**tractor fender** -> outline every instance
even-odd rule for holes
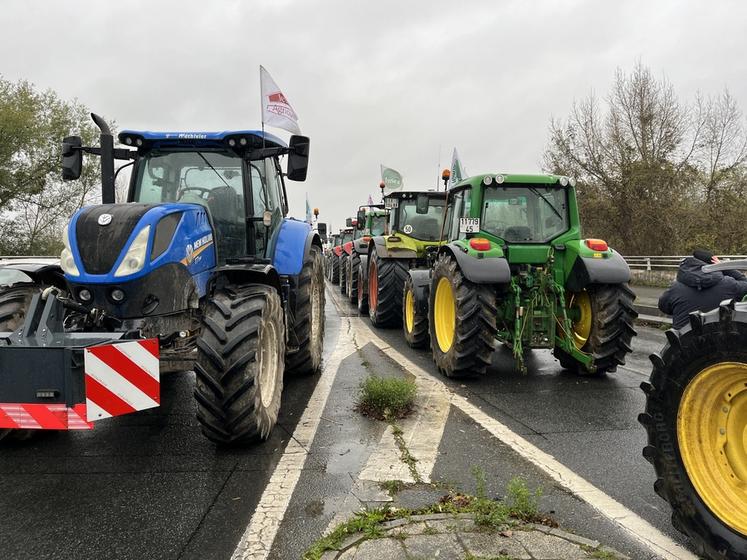
[[[19,271],[19,282],[23,283],[27,282],[39,285],[49,286],[52,285],[64,290],[67,289],[64,273],[59,265],[59,259],[53,258],[48,259],[44,258],[35,259],[31,257],[29,258],[8,260],[0,263],[0,269],[10,269]],[[23,275],[29,279],[23,278]]]
[[[379,258],[413,259],[417,258],[417,254],[415,251],[404,249],[399,249],[395,251],[390,251],[386,244],[386,237],[382,236],[372,238],[369,244],[369,251],[375,249],[376,253]]]
[[[214,270],[211,282],[212,287],[218,288],[228,284],[240,285],[257,284],[263,284],[271,286],[276,289],[281,297],[283,297],[283,292],[281,285],[280,277],[277,270],[271,264],[231,264],[218,267]]]
[[[511,272],[507,261],[504,257],[494,258],[476,258],[469,255],[457,244],[452,242],[444,246],[440,249],[439,253],[448,253],[454,257],[464,277],[471,282],[478,284],[505,284],[511,282]]]
[[[567,289],[571,291],[580,291],[590,284],[618,284],[628,282],[631,276],[629,266],[620,254],[612,250],[612,255],[606,258],[577,257],[571,269],[566,282]]]
[[[368,249],[368,242],[361,238],[357,239],[353,242],[353,250],[360,255],[366,253]]]
[[[431,277],[431,271],[428,269],[412,269],[408,272],[411,279],[415,301],[415,310],[417,314],[422,314],[427,316],[428,312]]]
[[[273,265],[279,275],[295,276],[301,273],[305,259],[314,240],[321,246],[318,236],[312,229],[310,224],[296,220],[285,218],[282,222],[277,235],[272,260]]]

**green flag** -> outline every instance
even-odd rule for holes
[[[401,190],[403,186],[403,179],[401,174],[395,170],[387,167],[382,164],[381,166],[381,179],[384,183],[387,191]]]

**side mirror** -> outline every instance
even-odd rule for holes
[[[326,236],[327,232],[327,224],[325,223],[317,223],[317,229],[318,233],[322,236]]]
[[[361,230],[365,228],[364,227],[366,222],[366,214],[365,210],[359,210],[357,213],[357,228]]]
[[[347,218],[346,221],[346,227],[352,227],[352,218]]]
[[[416,201],[416,214],[428,214],[429,201],[428,196],[423,194],[418,194]]]
[[[78,136],[71,136],[63,138],[62,147],[62,177],[64,181],[76,180],[80,178],[82,170],[82,162],[83,154],[80,148],[82,145],[82,139]]]
[[[289,146],[290,150],[288,156],[287,172],[286,175],[289,180],[296,181],[306,181],[309,155],[309,147],[310,141],[308,137],[297,135],[293,135],[290,139]]]

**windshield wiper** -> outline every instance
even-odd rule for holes
[[[538,196],[551,208],[558,218],[563,220],[564,218],[554,205],[535,187],[527,187],[529,191]]]
[[[200,157],[215,173],[221,180],[224,184],[225,186],[230,188],[230,186],[225,180],[223,177],[213,166],[201,152],[196,152]]]

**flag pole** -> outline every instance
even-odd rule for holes
[[[265,148],[265,133],[264,112],[264,103],[262,87],[262,71],[263,67],[260,64],[260,97],[261,119],[262,141],[262,148]]]

